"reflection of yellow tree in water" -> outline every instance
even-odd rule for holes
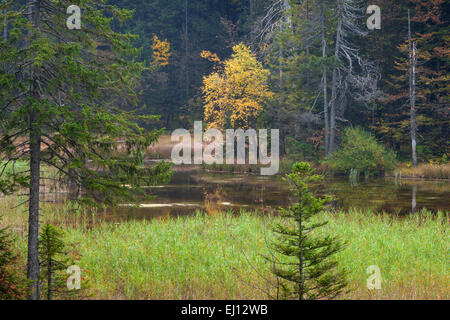
[[[205,188],[203,192],[204,194],[204,208],[208,215],[215,216],[223,211],[223,196],[224,194],[222,188],[218,187],[217,187],[214,193],[208,193],[208,192]]]

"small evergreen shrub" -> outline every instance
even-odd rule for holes
[[[316,230],[326,225],[328,221],[318,221],[313,218],[323,211],[325,203],[329,202],[330,197],[316,198],[310,190],[310,185],[324,177],[315,174],[315,170],[306,162],[293,164],[291,173],[287,175],[285,179],[289,185],[291,195],[296,198],[297,202],[285,209],[281,209],[280,220],[275,223],[272,228],[275,235],[274,239],[270,244],[273,253],[272,257],[265,257],[273,264],[272,273],[280,280],[279,285],[282,292],[281,298],[305,300],[332,299],[344,292],[347,285],[346,274],[337,270],[337,262],[334,255],[343,249],[343,244],[335,237],[328,235],[321,235]]]
[[[39,242],[39,255],[42,283],[43,292],[45,292],[47,300],[51,300],[53,295],[57,294],[66,288],[63,277],[62,279],[62,274],[68,267],[68,259],[66,258],[65,245],[62,239],[62,231],[52,225],[46,224],[41,231]]]
[[[87,296],[87,290],[89,287],[86,277],[83,277],[83,289],[68,290],[67,283],[68,274],[66,272],[69,266],[73,265],[77,265],[80,258],[79,253],[72,247],[76,246],[72,244],[66,244],[64,241],[64,231],[47,223],[43,228],[40,234],[39,245],[39,256],[41,272],[41,284],[42,292],[46,299],[50,300],[55,299],[80,299]]]

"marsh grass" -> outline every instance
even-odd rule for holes
[[[103,221],[103,216],[98,209],[82,207],[74,202],[68,201],[64,203],[42,202],[40,205],[40,225],[50,224],[64,228],[71,227],[85,230],[93,227]],[[28,208],[25,204],[27,203],[27,196],[6,196],[0,198],[0,214],[3,218],[2,224],[12,229],[18,237],[25,237],[27,233],[28,221]]]
[[[408,165],[401,165],[396,172],[396,176],[402,178],[432,179],[450,179],[450,163],[443,164],[431,163],[426,164],[419,164],[416,168]]]
[[[42,221],[49,221],[66,229],[66,242],[75,244],[81,255],[80,263],[90,284],[93,297],[109,299],[268,299],[266,292],[275,295],[275,289],[267,282],[276,283],[270,274],[270,266],[262,256],[269,254],[266,244],[265,234],[270,237],[268,225],[278,217],[263,217],[256,213],[244,213],[238,214],[224,213],[211,216],[200,212],[190,217],[117,222],[102,221],[93,211],[79,209],[70,204],[64,206],[47,205],[42,208]],[[337,236],[347,243],[344,251],[338,254],[339,267],[348,272],[351,292],[340,298],[365,299],[449,299],[449,256],[448,213],[431,214],[425,211],[409,217],[396,217],[352,210],[348,212],[325,212],[317,218],[330,222],[320,231]],[[16,236],[16,248],[21,253],[23,269],[25,264],[26,234],[22,229],[26,224],[26,213],[23,208],[9,209],[14,202],[11,198],[4,201],[0,198],[0,213],[5,217],[1,223],[12,226]],[[369,265],[378,265],[381,269],[382,289],[375,291],[366,290],[367,275],[366,270]]]

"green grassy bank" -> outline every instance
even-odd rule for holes
[[[267,219],[253,213],[243,213],[239,215],[223,214],[208,216],[200,213],[188,218],[120,222],[104,222],[94,219],[91,213],[80,211],[74,212],[67,206],[45,205],[42,211],[42,220],[56,224],[66,230],[66,242],[75,244],[76,249],[81,255],[80,266],[83,270],[93,298],[122,299],[267,299],[265,292],[275,292],[266,280],[272,281],[268,265],[262,256],[268,253],[265,241],[266,226],[273,218]],[[400,299],[449,299],[449,253],[448,214],[440,213],[436,215],[426,212],[402,218],[356,211],[324,213],[318,218],[330,221],[323,231],[338,236],[347,243],[345,250],[338,254],[339,266],[348,272],[351,292],[340,298],[365,299],[369,298]],[[12,200],[0,199],[0,212],[4,217],[2,223],[11,227],[16,236],[16,248],[21,254],[21,264],[18,269],[24,270],[26,251],[26,213],[23,208],[10,209]],[[369,265],[377,265],[381,268],[382,290],[370,291],[366,288],[367,277],[366,270]]]

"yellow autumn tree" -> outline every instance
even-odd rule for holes
[[[267,84],[269,73],[251,52],[250,48],[241,43],[233,47],[233,53],[230,59],[223,62],[216,55],[204,50],[200,56],[215,63],[215,71],[209,75],[203,78],[204,115],[209,128],[225,129],[226,127],[247,129],[253,120],[255,120],[263,109],[263,104],[269,100],[273,95]]]
[[[155,34],[153,37],[152,47],[153,53],[154,63],[161,66],[165,66],[169,64],[169,59],[172,54],[170,51],[170,44],[167,40],[161,41]]]

